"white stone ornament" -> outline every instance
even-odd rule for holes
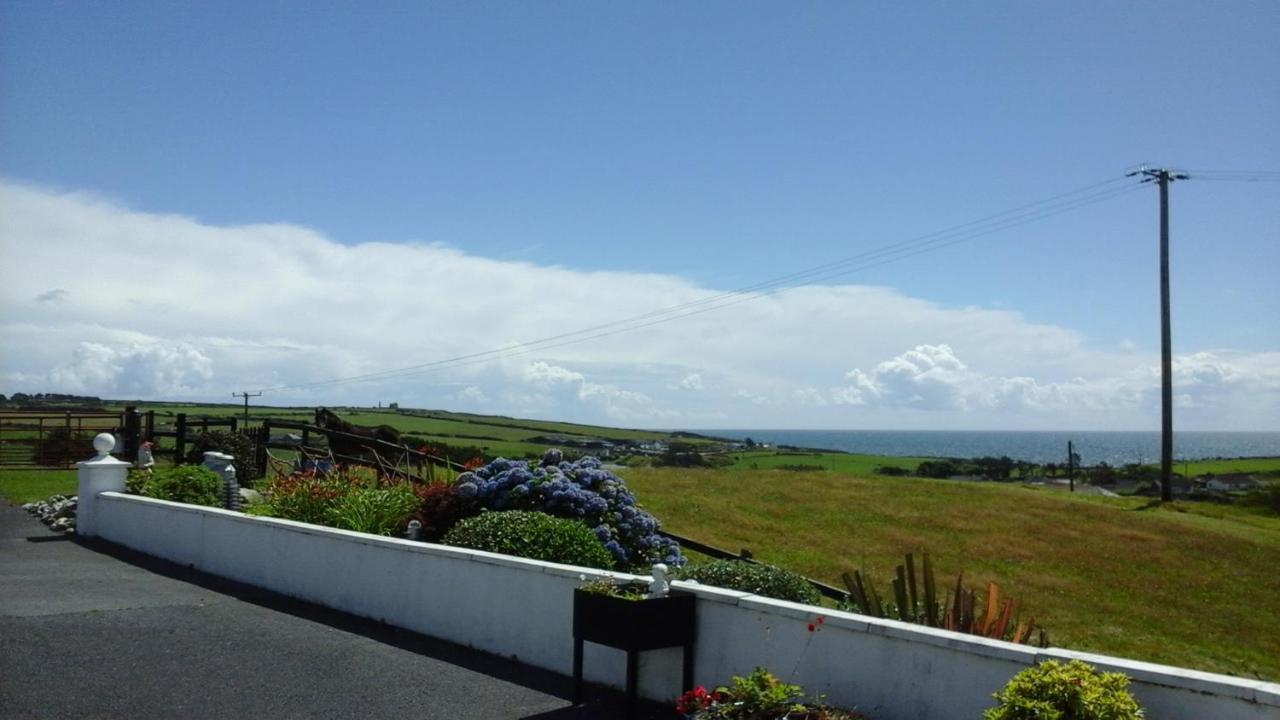
[[[668,567],[664,564],[659,563],[652,566],[651,570],[652,580],[649,586],[649,592],[648,597],[655,598],[666,597],[669,593],[670,587],[670,583],[667,577]]]

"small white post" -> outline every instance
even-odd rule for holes
[[[77,463],[78,474],[77,485],[76,534],[82,536],[97,536],[95,515],[96,507],[96,497],[99,493],[109,491],[122,492],[126,490],[127,473],[130,463],[113,458],[109,453],[115,446],[115,439],[110,433],[99,433],[93,440],[93,446],[97,454],[94,458]]]

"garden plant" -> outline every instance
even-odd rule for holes
[[[825,704],[820,700],[807,700],[802,688],[798,685],[785,683],[763,667],[758,667],[746,676],[733,676],[730,686],[721,686],[712,691],[700,686],[686,692],[677,699],[675,708],[677,712],[692,720],[870,720],[864,713],[836,708]]]
[[[547,450],[539,464],[500,458],[473,471],[460,474],[453,483],[457,493],[439,492],[426,498],[420,510],[424,527],[431,525],[435,530],[452,519],[450,515],[485,510],[527,510],[576,521],[587,527],[612,558],[611,566],[617,570],[646,569],[653,563],[664,563],[673,568],[684,565],[685,560],[677,543],[657,533],[659,523],[655,517],[637,506],[635,498],[620,478],[603,468],[599,460],[587,456],[573,462],[567,461],[558,449]],[[442,508],[446,502],[453,507]]]
[[[1144,712],[1127,688],[1130,679],[1121,673],[1099,673],[1091,666],[1079,660],[1072,660],[1066,663],[1050,660],[1016,674],[1002,690],[993,695],[999,705],[984,712],[984,720],[1142,720]]]
[[[706,563],[689,565],[679,571],[678,579],[695,581],[703,584],[751,593],[771,598],[814,605],[820,604],[821,597],[817,590],[802,576],[778,567],[739,560],[715,560]]]
[[[578,521],[555,517],[539,512],[514,510],[497,512],[487,512],[461,521],[444,537],[444,544],[558,563],[603,569],[612,567],[613,559],[589,528]]]

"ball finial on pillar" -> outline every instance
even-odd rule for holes
[[[110,433],[99,433],[94,438],[92,442],[94,448],[97,453],[97,458],[103,458],[108,456],[115,446],[115,439]]]

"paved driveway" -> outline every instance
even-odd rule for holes
[[[208,576],[106,544],[86,543],[50,533],[34,518],[0,499],[0,718],[280,718],[529,719],[548,720],[621,717],[620,695],[595,689],[586,708],[570,707],[571,680],[559,675]],[[639,717],[672,717],[662,706],[648,706]]]

